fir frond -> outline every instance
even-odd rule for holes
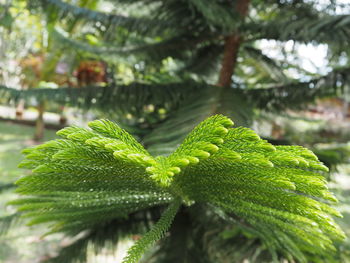
[[[88,57],[98,58],[115,63],[115,61],[125,61],[125,57],[130,57],[130,54],[137,55],[139,59],[145,58],[150,59],[152,62],[159,61],[168,57],[179,58],[184,58],[196,48],[203,43],[217,39],[219,35],[213,34],[205,34],[198,36],[194,36],[186,34],[164,39],[160,41],[146,42],[142,42],[135,45],[122,46],[118,48],[110,44],[101,43],[97,46],[90,45],[82,41],[77,40],[64,36],[67,34],[61,29],[56,29],[52,31],[52,37],[54,37],[59,45],[72,49],[72,48],[81,53],[87,53]]]
[[[272,250],[284,252],[293,256],[302,262],[306,262],[308,255],[315,257],[330,257],[335,250],[334,243],[344,240],[344,234],[330,216],[342,216],[327,203],[337,200],[327,188],[324,174],[328,170],[311,151],[299,146],[274,146],[263,140],[252,130],[245,128],[231,128],[233,122],[225,116],[215,115],[202,122],[189,134],[181,145],[169,156],[153,157],[130,135],[112,122],[104,120],[91,122],[88,129],[73,127],[66,128],[57,133],[64,138],[25,150],[26,158],[20,166],[34,170],[32,174],[19,179],[17,192],[29,196],[12,202],[31,219],[30,224],[54,222],[51,232],[76,230],[83,230],[99,223],[125,217],[132,213],[156,206],[170,204],[157,224],[131,248],[125,262],[136,262],[151,243],[162,237],[169,227],[181,203],[190,206],[195,203],[205,203],[221,209],[229,217],[238,217],[244,220]]]
[[[181,205],[182,201],[181,199],[175,199],[169,206],[166,211],[165,210],[158,222],[153,226],[149,232],[148,232],[131,247],[128,251],[127,256],[123,259],[123,263],[135,263],[139,261],[146,250],[149,247],[154,243],[163,237],[170,226],[177,212]]]
[[[207,22],[213,25],[219,26],[227,30],[232,29],[237,21],[236,17],[232,15],[232,10],[234,10],[233,6],[223,2],[219,1],[197,0],[188,0],[189,4],[193,6],[197,11],[201,13],[205,18]]]
[[[8,232],[14,224],[16,224],[19,219],[21,215],[20,213],[13,213],[13,214],[0,217],[0,237]]]
[[[159,157],[157,162],[146,170],[151,174],[151,178],[158,182],[164,186],[170,186],[173,175],[181,173],[181,168],[184,168],[190,164],[198,164],[201,160],[206,159],[213,153],[219,150],[218,146],[223,142],[223,137],[228,130],[225,128],[232,126],[233,122],[223,117],[217,116],[217,118],[213,118],[205,122],[203,122],[199,125],[186,137],[184,141],[169,157],[165,158]]]
[[[110,13],[102,12],[84,7],[77,6],[60,0],[45,0],[41,1],[31,0],[28,4],[33,8],[40,6],[44,11],[48,13],[48,16],[52,16],[57,17],[61,19],[69,17],[73,17],[74,19],[86,21],[84,22],[89,23],[94,23],[98,22],[102,24],[107,28],[124,27],[128,28],[129,31],[132,31],[145,34],[146,33],[150,34],[152,30],[155,31],[156,29],[160,30],[160,24],[166,26],[165,21],[161,21],[154,19],[142,18]]]
[[[271,79],[272,80],[278,83],[286,83],[288,80],[287,76],[285,75],[283,71],[283,67],[274,60],[263,53],[262,50],[253,47],[248,45],[244,45],[244,51],[248,58],[252,59],[253,60],[260,71],[265,71],[268,79],[271,83]],[[262,83],[262,82],[261,78],[257,83]],[[249,61],[247,64],[249,65]]]
[[[92,251],[97,254],[104,250],[115,251],[116,245],[118,242],[123,240],[131,235],[140,235],[146,232],[150,228],[150,224],[155,222],[159,219],[161,207],[156,207],[154,208],[140,211],[131,214],[126,218],[115,219],[105,223],[98,223],[91,227],[82,234],[80,232],[80,236],[77,240],[73,237],[81,231],[74,230],[68,234],[74,238],[71,243],[59,249],[58,254],[43,261],[45,263],[59,263],[63,262],[68,263],[83,263],[87,262],[89,253]]]
[[[14,188],[16,186],[12,183],[0,183],[0,194],[2,191],[6,191],[6,190]]]
[[[42,0],[44,1],[30,0],[29,6],[36,9],[41,8],[50,20],[53,17],[60,19],[72,19],[86,23],[89,23],[95,27],[100,28],[100,34],[111,32],[115,32],[116,28],[125,28],[129,33],[150,37],[154,37],[174,35],[174,33],[184,33],[188,27],[198,24],[198,17],[193,17],[193,8],[188,4],[176,1],[163,1],[160,5],[158,1],[148,1],[147,6],[141,1],[127,1],[127,3],[120,3],[124,1],[118,1],[123,10],[123,14],[115,14],[96,10],[96,5],[89,9],[89,3],[84,4],[88,6],[79,6],[60,0]],[[144,12],[138,12],[141,4]],[[104,26],[102,30],[100,26],[96,26],[96,22]],[[181,23],[181,28],[177,27]]]
[[[179,145],[197,124],[214,113],[219,103],[221,106],[221,111],[235,120],[236,124],[244,126],[249,126],[251,122],[253,114],[253,104],[249,104],[244,92],[239,89],[222,89],[217,87],[213,88],[210,86],[204,86],[199,94],[194,94],[189,96],[180,103],[178,109],[173,113],[169,115],[167,119],[150,132],[143,137],[142,141],[146,145],[149,152],[156,155],[168,155]]]
[[[349,163],[350,159],[350,146],[349,144],[345,144],[337,143],[339,144],[335,144],[327,145],[327,147],[322,146],[317,146],[313,148],[313,150],[318,157],[323,162],[329,167],[334,168],[332,169],[337,170],[337,166],[342,164],[346,164]]]
[[[6,87],[0,85],[0,101],[10,104],[17,103],[21,98],[29,104],[34,100],[39,101],[44,100],[57,103],[57,104],[78,107],[82,109],[95,109],[103,112],[105,117],[109,115],[118,120],[122,120],[128,114],[136,118],[147,117],[146,107],[152,105],[156,113],[160,108],[169,111],[175,109],[187,96],[191,96],[201,89],[204,84],[192,82],[187,82],[183,83],[153,84],[134,83],[130,85],[113,85],[102,87],[91,87],[77,88],[65,87],[54,89],[49,88],[22,90]]]
[[[252,24],[247,24],[247,30],[262,39],[272,39],[282,41],[295,40],[304,43],[314,41],[318,43],[326,43],[339,45],[348,41],[349,39],[349,15],[323,15],[315,17],[306,16],[302,17],[295,17],[292,19],[288,15],[283,16],[282,12],[282,16],[267,22],[252,22]]]
[[[171,201],[172,197],[147,178],[146,168],[155,161],[134,138],[111,122],[102,120],[89,123],[92,130],[81,129],[72,127],[61,130],[58,134],[66,139],[51,141],[45,144],[25,150],[27,158],[22,162],[21,167],[34,168],[33,175],[19,180],[20,187],[16,191],[28,195],[34,188],[36,197],[30,197],[12,202],[16,204],[21,204],[22,211],[35,210],[30,215],[35,217],[29,224],[35,224],[55,220],[60,222],[55,226],[60,230],[60,224],[65,224],[64,228],[72,225],[76,227],[94,224],[98,218],[111,219],[125,216],[132,212],[159,204],[165,204]],[[90,215],[84,220],[79,220],[83,215]],[[48,185],[46,180],[53,180]]]
[[[272,111],[288,109],[301,109],[308,103],[314,102],[316,98],[321,98],[335,96],[346,93],[345,88],[349,86],[350,82],[347,72],[349,71],[349,67],[334,69],[334,70],[326,75],[314,78],[309,81],[301,82],[292,82],[288,84],[284,84],[266,88],[254,89],[250,89],[246,91],[246,96],[252,99],[251,103],[255,103],[256,106],[267,111]]]
[[[214,44],[209,44],[198,48],[191,57],[186,64],[186,65],[183,70],[185,72],[192,72],[202,76],[207,76],[213,73],[216,73],[218,69],[219,61],[221,53],[222,53],[223,47],[222,45]]]
[[[106,113],[115,112],[115,115],[119,117],[128,113],[140,117],[144,117],[144,106],[151,105],[168,110],[178,109],[178,106],[188,98],[195,95],[200,91],[206,96],[216,97],[217,87],[203,83],[191,81],[179,83],[151,84],[136,83],[129,85],[113,85],[102,87],[66,88],[49,89],[48,88],[21,90],[0,85],[0,101],[5,103],[18,102],[21,98],[29,103],[34,99],[38,101],[45,100],[65,105],[88,109],[92,108],[101,110]],[[230,95],[231,99],[248,101],[255,106],[267,110],[278,110],[290,108],[295,109],[301,108],[307,103],[313,102],[316,98],[320,98],[344,94],[346,88],[350,83],[348,75],[349,67],[344,67],[335,69],[326,75],[315,78],[305,82],[293,81],[290,83],[266,88],[230,89],[223,99]],[[232,101],[228,101],[227,103],[235,105]],[[114,105],[118,105],[117,109]]]

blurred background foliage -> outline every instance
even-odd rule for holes
[[[251,127],[263,137],[275,144],[298,144],[310,147],[331,170],[329,177],[330,186],[340,200],[339,207],[344,216],[340,223],[346,233],[350,235],[350,179],[349,175],[350,137],[349,75],[350,7],[348,1],[252,0],[213,1],[201,0],[0,0],[0,192],[1,196],[0,225],[0,262],[90,262],[115,259],[122,252],[124,243],[117,247],[118,236],[137,238],[159,214],[159,209],[141,212],[122,222],[111,222],[71,238],[56,236],[40,238],[46,230],[25,228],[17,212],[7,202],[16,198],[14,183],[24,172],[15,168],[21,159],[20,150],[39,141],[55,138],[54,131],[66,124],[86,125],[87,120],[103,117],[114,120],[138,138],[152,154],[168,154],[198,122],[215,113],[222,113],[231,117],[237,125]],[[177,217],[168,237],[162,241],[145,257],[144,262],[258,262],[272,262],[271,253],[258,238],[226,218],[221,218],[209,208],[197,206],[194,210],[186,211]],[[350,241],[339,245],[339,256],[335,262],[350,262]],[[237,48],[230,51],[228,43]],[[283,255],[279,253],[278,259],[283,260]]]

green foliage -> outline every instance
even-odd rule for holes
[[[349,87],[349,81],[346,67],[341,68],[335,69],[327,75],[314,78],[308,81],[302,82],[295,82],[293,81],[287,84],[275,85],[277,86],[258,89],[250,89],[248,93],[258,108],[263,109],[266,111],[278,111],[290,108],[295,109],[300,109],[304,106],[315,101],[316,98],[327,97],[334,97],[341,94],[347,93],[347,87]]]
[[[0,218],[0,238],[3,234],[4,235],[10,230],[11,226],[12,225],[16,223],[16,222],[20,217],[20,213],[14,213],[10,215],[2,216]]]
[[[188,81],[176,83],[147,84],[143,83],[133,83],[129,85],[110,85],[102,87],[66,88],[48,89],[50,88],[22,90],[15,89],[0,85],[0,91],[1,101],[5,103],[17,102],[22,99],[29,103],[35,100],[39,101],[44,100],[55,102],[61,105],[65,105],[88,109],[94,108],[103,111],[105,115],[111,114],[117,120],[121,120],[127,114],[138,117],[145,117],[145,108],[149,105],[154,105],[156,111],[160,109],[164,109],[168,112],[175,112],[182,107],[184,114],[191,116],[185,112],[185,105],[191,107],[188,102],[193,101],[193,97],[201,101],[202,109],[206,106],[219,103],[222,104],[229,104],[231,112],[237,112],[247,107],[242,107],[242,101],[248,101],[252,106],[268,111],[278,111],[286,109],[299,109],[318,98],[333,96],[346,93],[345,88],[349,86],[348,67],[343,67],[334,70],[326,75],[314,78],[308,81],[290,81],[290,83],[258,88],[242,85],[238,88],[228,90],[224,96],[216,97],[221,92],[221,88],[200,82]],[[234,104],[230,100],[238,100]],[[215,102],[210,101],[215,97]],[[198,121],[202,121],[207,115]],[[245,122],[239,121],[239,125]],[[194,128],[193,124],[189,129]],[[236,120],[238,116],[233,116]]]
[[[82,7],[72,5],[66,2],[58,0],[45,0],[43,1],[30,1],[33,8],[37,4],[42,6],[48,9],[49,12],[57,12],[59,16],[64,17],[71,13],[77,18],[81,18],[85,19],[90,22],[98,22],[102,23],[106,25],[113,23],[115,25],[120,25],[125,26],[128,22],[131,23],[135,21],[125,16],[109,14],[97,11]],[[36,3],[35,2],[40,2]]]
[[[219,110],[229,116],[235,119],[236,123],[243,126],[250,126],[253,115],[252,106],[245,99],[245,92],[239,89],[224,89],[216,87],[211,87],[205,88],[203,87],[200,94],[195,94],[184,99],[177,110],[170,112],[167,118],[142,138],[143,143],[145,144],[149,152],[155,155],[168,155],[178,146],[198,123],[204,120],[209,116]]]
[[[350,22],[349,15],[333,15],[323,14],[316,16],[296,16],[291,20],[289,16],[282,13],[282,15],[277,17],[274,21],[266,21],[262,23],[258,23],[246,24],[248,31],[251,30],[251,33],[256,34],[259,38],[279,40],[282,41],[294,40],[300,42],[305,43],[313,41],[320,43],[326,43],[340,45],[349,40],[349,24]]]
[[[122,115],[125,112],[139,116],[144,111],[143,107],[150,104],[155,105],[176,105],[186,97],[194,94],[201,88],[201,84],[193,82],[184,83],[152,84],[135,83],[128,85],[112,85],[103,87],[65,88],[61,88],[53,89],[49,88],[21,90],[10,88],[0,85],[0,93],[2,97],[1,101],[18,102],[21,98],[30,103],[30,100],[46,100],[55,102],[61,105],[68,105],[86,109],[93,108],[98,108],[106,112],[111,111],[116,111]],[[113,107],[113,105],[118,105],[118,107]]]
[[[246,128],[231,128],[233,122],[225,116],[215,115],[205,120],[192,130],[177,149],[167,157],[163,156],[153,157],[130,135],[114,123],[106,120],[89,122],[90,129],[69,127],[57,132],[63,138],[24,150],[26,158],[19,166],[33,170],[32,174],[21,178],[18,182],[17,192],[27,196],[13,202],[31,219],[29,225],[52,221],[51,232],[75,233],[112,220],[126,218],[131,214],[152,207],[170,205],[157,223],[130,250],[124,262],[136,262],[145,250],[167,231],[181,203],[190,208],[195,204],[207,204],[213,206],[227,221],[239,219],[239,224],[252,231],[262,240],[272,253],[280,252],[288,258],[295,258],[301,262],[325,258],[332,259],[336,250],[333,243],[342,241],[344,234],[330,216],[341,216],[338,212],[326,204],[337,200],[328,190],[323,176],[328,170],[311,151],[299,146],[274,146],[263,140],[251,130]]]
[[[79,235],[79,238],[74,238],[72,243],[60,249],[59,254],[44,261],[48,263],[74,262],[75,263],[79,262],[83,263],[88,261],[88,252],[91,247],[96,254],[106,249],[114,251],[117,243],[132,235],[137,236],[147,231],[154,222],[159,219],[161,210],[157,207],[151,209],[139,211],[135,213],[129,214],[127,219],[123,218],[118,218],[106,223],[98,223],[83,233]]]
[[[123,261],[123,263],[129,263],[138,262],[141,258],[147,248],[156,241],[160,239],[164,236],[166,232],[169,228],[177,212],[181,205],[181,199],[177,199],[171,204],[169,206],[157,223],[153,226],[151,230],[148,232],[140,239],[128,250],[128,254]]]
[[[345,164],[349,163],[350,149],[350,148],[349,144],[331,144],[326,147],[318,146],[316,146],[313,150],[317,155],[321,161],[322,160],[328,167],[334,168],[336,170],[338,165]]]
[[[78,34],[57,42],[59,44],[63,43],[73,49],[77,47],[82,50],[86,50],[94,57],[101,57],[108,61],[108,49],[116,55],[113,57],[136,55],[140,58],[149,57],[153,63],[156,59],[159,64],[162,59],[167,57],[178,58],[186,64],[192,57],[196,58],[201,51],[208,49],[219,57],[224,48],[218,50],[214,47],[223,47],[223,40],[227,35],[237,31],[245,37],[244,43],[254,44],[257,40],[270,39],[284,42],[292,40],[301,43],[324,43],[343,47],[349,41],[349,15],[336,15],[329,9],[320,10],[318,2],[300,1],[296,2],[252,1],[250,5],[251,14],[246,21],[240,21],[239,15],[234,12],[237,1],[226,2],[222,1],[195,0],[179,1],[174,0],[162,1],[151,1],[139,0],[135,1],[121,0],[114,0],[115,7],[110,13],[99,11],[99,4],[104,1],[94,1],[94,6],[74,4],[60,0],[30,0],[31,6],[40,7],[50,20],[53,17],[68,20],[78,21],[90,25],[89,30],[103,43],[109,43],[109,47],[103,48],[91,47],[82,42],[77,42]],[[250,50],[241,50],[240,58],[244,58],[253,52]],[[200,75],[206,75],[205,71],[196,71]],[[259,55],[254,57],[258,62],[261,58]]]
[[[255,86],[264,86],[264,78],[271,85],[272,80],[277,83],[288,83],[289,80],[284,72],[284,68],[281,64],[265,55],[262,51],[251,46],[244,46],[244,50],[247,55],[248,59],[252,61],[254,68],[264,72],[263,78],[259,77],[258,72],[254,72],[254,76],[252,76],[252,79],[257,79]],[[249,61],[245,61],[247,62],[243,63],[249,65]],[[249,81],[253,81],[250,78]]]
[[[233,9],[233,6],[223,2],[203,0],[189,0],[189,4],[194,6],[196,10],[200,12],[208,22],[214,25],[219,26],[226,30],[231,30],[234,26],[234,22],[238,22],[237,21],[233,15],[232,17],[232,12],[229,8]]]

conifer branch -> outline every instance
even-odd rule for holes
[[[27,197],[13,201],[26,216],[31,218],[30,224],[54,222],[51,232],[83,231],[99,222],[108,222],[114,219],[126,217],[132,213],[156,206],[171,204],[160,220],[149,233],[132,247],[124,262],[136,262],[148,246],[164,235],[182,202],[189,206],[195,203],[207,203],[222,210],[229,216],[240,218],[259,233],[259,237],[267,243],[271,242],[271,249],[294,255],[301,262],[306,262],[306,254],[316,257],[327,257],[335,251],[334,243],[344,239],[344,234],[330,216],[342,216],[327,203],[338,201],[327,188],[324,174],[328,170],[311,151],[299,146],[274,146],[263,140],[252,130],[240,127],[231,129],[233,122],[225,116],[215,115],[202,122],[188,135],[180,146],[169,156],[152,157],[133,137],[114,123],[106,120],[89,122],[90,129],[69,127],[57,132],[63,139],[53,141],[25,150],[26,158],[19,166],[33,170],[32,174],[19,179],[17,191]]]
[[[148,248],[154,243],[158,240],[162,238],[170,227],[172,222],[182,203],[181,199],[175,199],[164,212],[158,222],[153,226],[149,232],[148,232],[140,239],[128,250],[127,255],[124,259],[122,263],[135,263],[139,261],[146,250]]]

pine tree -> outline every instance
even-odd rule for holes
[[[256,262],[276,260],[284,258],[293,261],[337,262],[337,255],[330,252],[344,236],[328,215],[340,215],[324,202],[336,200],[326,189],[324,178],[325,168],[310,151],[300,147],[274,146],[262,140],[251,130],[244,128],[231,128],[230,120],[221,116],[209,117],[217,113],[227,115],[240,125],[250,126],[254,108],[277,113],[288,108],[298,108],[320,97],[335,95],[348,85],[347,66],[336,67],[326,76],[306,74],[310,80],[302,82],[287,75],[285,70],[292,66],[301,72],[300,68],[270,59],[255,42],[262,39],[329,44],[336,57],[344,42],[348,40],[348,15],[335,15],[328,9],[320,9],[316,3],[300,1],[215,1],[199,0],[135,1],[121,0],[115,1],[115,14],[98,11],[92,0],[88,9],[59,0],[32,0],[29,7],[33,10],[62,22],[62,26],[51,29],[57,44],[75,50],[80,56],[102,59],[111,64],[123,63],[127,59],[146,62],[146,69],[137,83],[111,83],[105,87],[67,88],[20,91],[5,87],[0,88],[1,97],[12,101],[38,99],[89,109],[95,109],[135,135],[143,146],[114,123],[103,120],[90,123],[91,130],[72,127],[58,132],[64,138],[25,151],[27,158],[21,165],[33,170],[33,174],[20,180],[18,191],[29,196],[15,202],[32,219],[31,223],[54,222],[52,232],[61,231],[73,236],[84,231],[85,235],[70,246],[63,249],[53,262],[72,262],[86,259],[86,250],[90,244],[101,247],[126,235],[145,233],[141,239],[131,248],[125,262],[134,262],[158,239],[169,233],[144,259],[148,262],[238,262],[246,258]],[[79,32],[68,38],[64,26],[68,21],[79,21],[99,39],[98,45],[86,44],[87,34]],[[152,71],[162,69],[162,64],[167,57],[173,58],[178,66],[174,76],[160,77]],[[179,252],[187,251],[177,260]]]

